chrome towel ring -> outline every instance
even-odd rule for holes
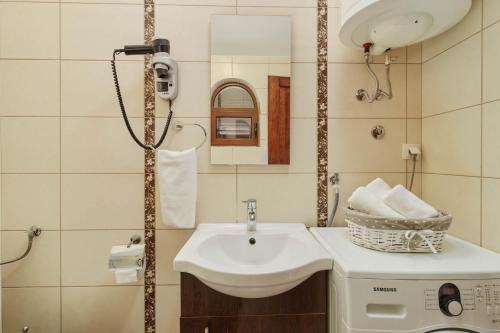
[[[195,126],[199,127],[203,131],[204,137],[203,141],[197,146],[196,145],[196,149],[198,149],[202,147],[205,143],[207,140],[207,132],[205,128],[201,125],[197,123],[184,123],[180,121],[176,121],[174,126],[176,130],[181,131],[184,127],[185,126]]]

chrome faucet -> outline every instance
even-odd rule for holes
[[[242,202],[247,204],[247,231],[256,231],[256,225],[257,221],[256,217],[257,209],[257,200],[255,199],[249,199],[245,201]]]

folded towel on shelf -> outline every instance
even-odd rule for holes
[[[183,151],[174,151],[162,150],[158,151],[158,169],[160,196],[160,207],[164,224],[171,227],[178,228],[194,228],[195,224],[195,217],[197,193],[197,161],[195,148]]]
[[[354,209],[361,212],[372,215],[377,216],[391,218],[403,218],[403,216],[399,214],[384,203],[382,200],[372,193],[365,187],[360,187],[354,191],[348,201],[349,206]]]
[[[418,219],[435,217],[439,215],[439,212],[433,207],[421,199],[401,185],[397,185],[385,195],[383,200],[385,204],[400,214],[407,218]]]
[[[376,178],[376,179],[369,183],[366,187],[370,192],[379,198],[383,200],[384,196],[392,189],[384,180],[380,178]]]

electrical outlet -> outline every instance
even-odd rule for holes
[[[402,159],[405,160],[409,160],[411,159],[410,150],[413,154],[417,154],[417,159],[420,157],[421,153],[421,145],[419,144],[403,144],[402,147]]]

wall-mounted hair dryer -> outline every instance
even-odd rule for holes
[[[169,40],[162,38],[155,38],[150,45],[125,45],[123,49],[116,49],[115,54],[123,53],[126,55],[138,55],[153,54],[152,64],[155,75],[155,85],[158,96],[166,100],[172,100],[176,98],[177,94],[177,84],[178,68],[177,64],[170,56],[170,45]]]
[[[170,44],[168,40],[163,38],[155,38],[150,45],[127,45],[123,48],[114,50],[111,62],[112,72],[118,100],[119,105],[127,128],[134,141],[142,148],[154,150],[160,146],[165,138],[168,131],[173,112],[171,107],[172,101],[177,97],[178,84],[177,80],[178,76],[178,67],[176,62],[170,58]],[[152,65],[155,77],[155,86],[158,96],[163,99],[169,101],[169,112],[164,129],[157,143],[147,145],[139,140],[135,134],[131,126],[126,112],[121,93],[115,60],[117,55],[122,53],[129,55],[138,55],[153,54]]]

